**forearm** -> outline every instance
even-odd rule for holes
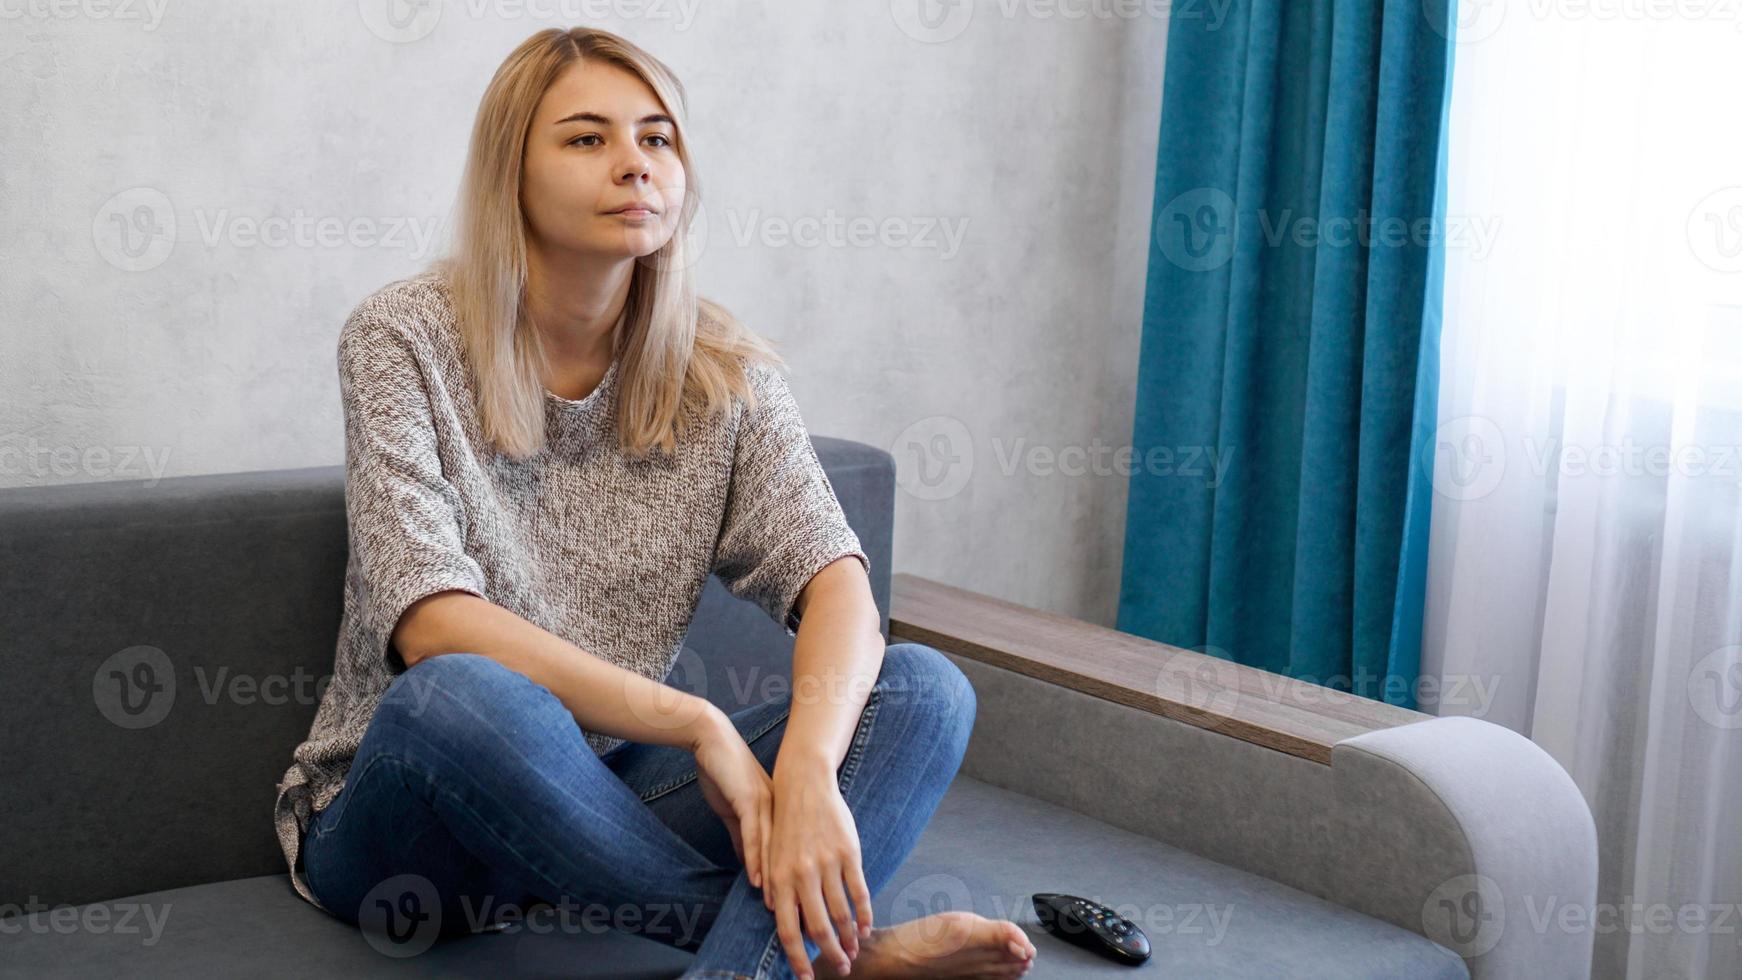
[[[885,646],[880,630],[880,619],[864,569],[857,559],[849,556],[832,563],[812,578],[799,602],[800,622],[794,649],[791,709],[773,775],[777,779],[789,776],[833,779],[849,748],[862,711],[881,669]]]
[[[466,592],[452,591],[425,597],[407,609],[394,632],[392,641],[410,667],[429,657],[460,651],[482,654],[546,687],[563,703],[584,730],[632,741],[693,749],[703,736],[716,729],[726,715],[710,702],[615,665],[543,629],[500,606]]]

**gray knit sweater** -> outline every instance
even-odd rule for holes
[[[709,573],[796,634],[796,596],[818,570],[848,554],[871,566],[847,522],[783,377],[763,364],[747,369],[759,403],[747,412],[743,401],[680,444],[676,453],[629,458],[614,443],[616,363],[593,392],[575,401],[546,392],[547,449],[515,462],[481,444],[474,387],[443,280],[427,273],[389,284],[362,302],[345,322],[337,348],[345,433],[349,555],[333,678],[322,697],[308,737],[296,750],[275,802],[275,828],[297,892],[319,908],[299,868],[299,846],[312,818],[339,794],[355,752],[385,689],[406,666],[388,642],[401,613],[420,597],[452,588],[474,593],[616,665],[663,681],[678,655]],[[585,740],[601,755],[623,740],[588,731]]]

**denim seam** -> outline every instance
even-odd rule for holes
[[[853,741],[849,748],[839,783],[840,791],[845,794],[856,772],[876,719],[877,709],[881,702],[881,690],[874,687],[869,697]],[[780,943],[780,937],[777,931],[769,940],[755,975],[758,980],[772,976],[773,963],[777,955],[784,951]]]
[[[348,769],[343,786],[326,808],[318,813],[311,815],[309,831],[305,836],[305,840],[312,840],[318,835],[322,836],[337,830],[342,823],[350,797],[345,795],[344,790],[353,786],[379,762],[382,756],[378,755],[369,760],[360,770]],[[336,804],[340,809],[329,825],[323,825],[318,818],[323,815]],[[339,797],[345,797],[342,802]]]
[[[642,803],[648,803],[683,786],[697,778],[697,771],[693,770],[687,774],[649,791],[646,795],[641,797]],[[746,742],[753,742],[789,717],[790,709],[786,710],[748,738]]]

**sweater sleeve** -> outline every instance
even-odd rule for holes
[[[736,432],[728,498],[711,568],[732,595],[754,602],[791,635],[796,635],[800,619],[794,606],[800,592],[820,569],[844,556],[856,556],[870,574],[869,559],[848,522],[817,455],[785,379],[771,367],[758,363],[750,369],[757,404],[745,407]]]
[[[444,477],[425,376],[403,331],[374,315],[356,313],[345,323],[338,346],[338,365],[346,444],[346,508],[354,572],[361,576],[362,605],[356,616],[372,647],[395,675],[405,669],[402,659],[390,644],[392,633],[405,610],[418,599],[443,590],[462,590],[485,598],[485,576],[479,564],[465,552],[458,493]]]

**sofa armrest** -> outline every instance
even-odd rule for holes
[[[973,778],[1036,797],[1283,883],[1426,936],[1464,956],[1473,977],[1585,977],[1590,970],[1591,930],[1562,929],[1554,914],[1564,907],[1588,911],[1595,899],[1596,843],[1590,812],[1567,773],[1534,743],[1502,727],[1473,718],[1429,716],[903,573],[892,580],[891,637],[928,644],[950,656],[975,686],[979,712],[962,771]],[[1037,738],[1036,719],[1058,722]]]
[[[1367,850],[1345,869],[1347,891],[1363,893],[1367,902],[1419,910],[1417,930],[1466,958],[1474,976],[1585,978],[1590,974],[1598,864],[1595,824],[1583,794],[1559,763],[1532,741],[1507,728],[1470,717],[1448,716],[1353,737],[1333,747],[1332,776],[1353,832],[1387,848]],[[1403,879],[1390,871],[1398,867],[1415,869]],[[1422,883],[1434,885],[1424,899],[1419,896]]]
[[[907,639],[1088,694],[1309,760],[1328,764],[1338,741],[1378,729],[1424,720],[1431,716],[1071,618],[1049,613],[905,573],[893,576],[892,631]]]

